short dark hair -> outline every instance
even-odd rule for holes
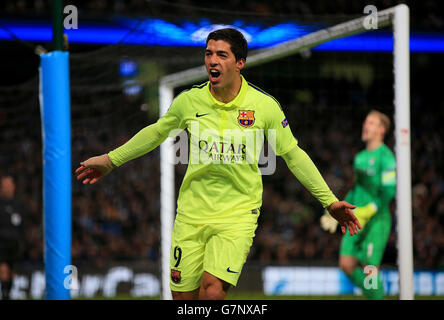
[[[231,50],[235,56],[236,60],[242,59],[246,60],[248,52],[248,46],[247,42],[245,38],[241,32],[233,28],[226,28],[220,29],[210,32],[208,36],[206,42],[206,46],[210,40],[222,40],[227,42],[231,45]]]

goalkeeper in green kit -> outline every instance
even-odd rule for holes
[[[379,300],[384,298],[383,285],[378,271],[391,229],[391,217],[389,206],[395,194],[396,186],[395,158],[393,153],[384,143],[384,137],[390,126],[390,119],[383,113],[373,110],[367,116],[363,124],[362,133],[362,139],[366,144],[366,149],[360,152],[355,156],[353,165],[355,177],[354,185],[344,200],[357,206],[354,212],[363,229],[357,236],[351,237],[347,234],[343,235],[340,251],[339,266],[356,286],[360,288],[368,299]],[[336,231],[337,223],[327,212],[321,218],[321,225],[323,229],[332,233]]]

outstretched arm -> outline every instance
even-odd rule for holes
[[[85,161],[80,163],[80,167],[76,169],[77,179],[83,180],[84,185],[88,183],[93,184],[100,180],[104,176],[111,172],[113,168],[118,167],[127,162],[143,155],[158,147],[169,135],[174,136],[174,129],[185,129],[186,125],[183,119],[182,112],[182,108],[187,105],[188,101],[186,95],[180,94],[174,100],[166,114],[155,123],[142,129],[127,142],[123,145],[106,154],[96,157],[91,158]]]
[[[347,226],[351,235],[356,234],[358,229],[362,229],[358,220],[353,213],[355,206],[343,201],[338,201],[322,177],[315,165],[309,157],[297,144],[293,149],[283,155],[282,156],[286,162],[289,168],[295,176],[314,197],[319,200],[323,207],[327,209],[333,218],[337,220],[341,226],[341,231],[345,234]]]

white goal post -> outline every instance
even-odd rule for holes
[[[413,275],[412,207],[411,202],[411,167],[410,118],[410,60],[409,37],[409,7],[402,4],[377,13],[378,19],[378,27],[393,26],[394,42],[393,50],[395,147],[397,171],[397,187],[396,200],[399,282],[399,299],[404,300],[414,300]],[[175,198],[174,157],[173,138],[168,138],[161,146],[161,249],[162,299],[169,300],[171,296],[169,284],[170,272],[170,256],[171,236],[176,207]],[[335,26],[320,30],[273,47],[256,52],[248,57],[246,68],[254,66],[302,52],[328,41],[367,31],[364,25],[365,17],[361,17]],[[162,77],[160,81],[159,92],[159,112],[160,117],[166,113],[174,98],[174,88],[194,83],[203,80],[208,77],[204,65]]]

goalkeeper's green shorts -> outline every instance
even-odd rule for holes
[[[370,219],[370,220],[360,232],[356,235],[351,236],[348,231],[343,235],[340,250],[340,256],[354,256],[362,264],[367,265],[380,266],[384,253],[390,232],[391,228],[391,220],[390,213],[385,214],[381,213],[378,213]]]
[[[230,284],[236,287],[243,266],[249,253],[257,227],[257,223],[217,224],[196,225],[183,222],[176,219],[173,228],[171,253],[170,262],[170,287],[172,291],[185,292],[194,290],[200,287],[203,274],[205,271]]]

